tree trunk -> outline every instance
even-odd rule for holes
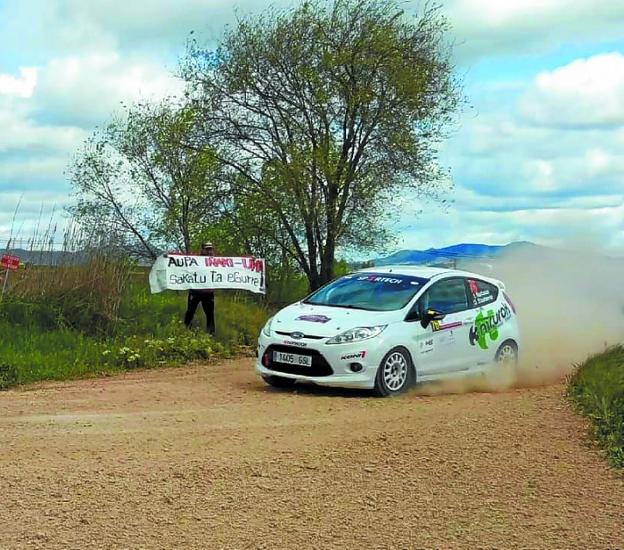
[[[332,235],[328,235],[326,245],[321,258],[320,281],[319,287],[329,282],[334,278],[335,246],[335,241]]]
[[[317,262],[318,244],[315,238],[312,223],[308,220],[305,221],[306,238],[308,253],[309,271],[308,276],[310,291],[316,291],[322,284]]]
[[[322,280],[315,263],[314,267],[308,275],[309,285],[310,291],[312,292],[316,290],[321,287],[324,283],[321,282]]]

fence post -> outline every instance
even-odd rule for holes
[[[0,295],[0,300],[1,302],[3,298],[5,293],[6,288],[10,270],[7,268],[5,272],[5,275],[2,288],[2,291]]]

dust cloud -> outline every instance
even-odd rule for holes
[[[463,263],[457,267],[502,280],[518,312],[521,332],[520,362],[516,370],[493,368],[484,376],[470,376],[437,384],[427,384],[417,390],[421,394],[458,393],[473,391],[503,391],[513,387],[525,387],[555,383],[573,371],[575,365],[612,344],[624,341],[624,259],[602,256],[594,252],[551,249],[526,244],[517,246],[515,250],[490,263],[480,262]]]

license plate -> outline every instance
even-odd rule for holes
[[[312,365],[312,357],[298,354],[280,352],[276,351],[273,355],[273,360],[279,363],[283,363],[300,366],[311,367]]]

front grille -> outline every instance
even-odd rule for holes
[[[274,371],[297,375],[310,376],[329,376],[333,374],[332,368],[319,351],[283,345],[270,345],[264,354],[268,354],[268,368]],[[308,356],[312,356],[312,366],[310,367],[273,362],[273,351],[278,351],[286,353],[291,353]]]
[[[325,338],[322,336],[310,335],[304,334],[303,338],[306,339],[313,339],[317,340]],[[277,334],[284,336],[290,336],[294,333],[288,332],[276,331],[276,335]]]

